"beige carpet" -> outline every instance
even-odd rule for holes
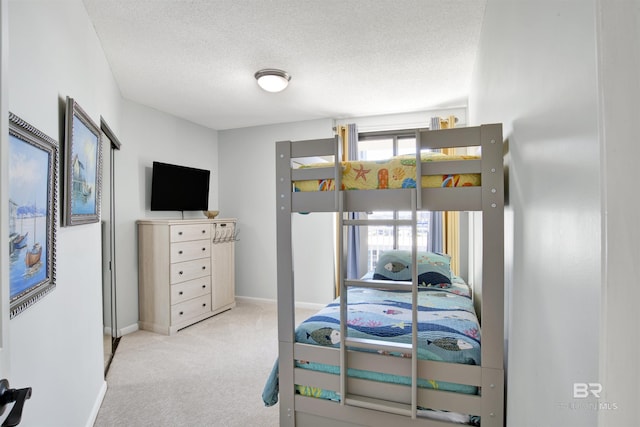
[[[277,356],[277,319],[275,303],[240,300],[236,308],[184,329],[173,336],[166,336],[145,331],[139,331],[122,337],[107,376],[108,388],[94,427],[117,426],[233,426],[244,427],[248,426],[273,427],[278,426],[278,406],[264,407],[261,397],[263,387]],[[302,320],[316,310],[299,310],[297,319]]]

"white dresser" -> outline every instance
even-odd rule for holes
[[[235,301],[235,219],[203,220],[138,220],[139,286],[139,328],[165,334],[171,334],[194,323],[234,307]]]

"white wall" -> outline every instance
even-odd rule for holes
[[[600,282],[600,165],[598,133],[595,0],[549,1],[528,0],[516,1],[488,0],[469,103],[470,123],[502,122],[508,142],[508,221],[513,228],[505,233],[514,240],[506,245],[513,250],[507,254],[508,336],[507,426],[596,426],[598,417],[597,411],[570,405],[592,403],[593,399],[573,399],[573,382],[599,382],[598,362],[601,291]]]
[[[26,403],[21,425],[28,426],[85,426],[99,405],[101,395],[104,391],[103,367],[100,223],[71,227],[59,227],[57,235],[57,266],[56,289],[33,306],[10,321],[11,385],[17,387],[31,386],[34,394]],[[97,124],[101,113],[111,117],[116,116],[119,108],[118,91],[81,2],[10,1],[9,9],[9,110],[16,114],[55,140],[62,141],[64,111],[61,102],[68,96],[74,97]]]
[[[240,296],[276,300],[276,241],[275,142],[281,140],[301,140],[332,137],[332,120],[317,120],[301,122],[223,131],[219,131],[219,158],[220,176],[219,196],[221,216],[238,218],[240,240],[236,245],[236,294]],[[296,301],[308,303],[328,303],[333,297],[333,214],[314,213],[310,215],[294,214],[293,218],[295,286]],[[312,246],[308,245],[309,240],[316,243]]]
[[[638,101],[640,95],[640,1],[613,2],[597,0],[599,64],[598,73],[600,81],[600,132],[602,153],[603,237],[602,241],[604,266],[603,277],[600,365],[603,390],[602,400],[616,404],[618,410],[600,411],[600,426],[627,426],[636,425],[640,392],[638,388],[640,381],[640,335],[638,331],[640,316],[637,303],[640,299],[640,289],[636,279],[640,274],[640,228],[637,224],[640,200],[637,196],[636,180],[629,179],[637,168],[637,160],[640,156],[640,146],[637,142],[637,127],[639,114]]]
[[[115,154],[116,174],[115,180],[116,204],[116,213],[117,313],[117,328],[120,334],[126,334],[137,328],[138,314],[138,265],[136,220],[146,218],[182,218],[181,212],[153,212],[149,211],[151,182],[152,162],[158,161],[211,170],[209,209],[214,210],[218,208],[218,183],[220,179],[217,158],[217,132],[127,100],[123,100],[121,115],[122,130],[118,135],[123,148]],[[185,218],[193,217],[204,218],[203,212],[185,212]]]
[[[66,96],[73,97],[98,125],[102,115],[123,144],[116,156],[117,264],[118,328],[128,332],[137,328],[137,252],[135,220],[147,217],[179,217],[177,212],[149,213],[150,168],[153,160],[168,161],[212,170],[210,207],[217,208],[217,135],[214,131],[122,99],[92,25],[80,0],[11,0],[9,4],[9,51],[8,106],[11,111],[56,140],[63,142],[63,102]],[[91,425],[99,407],[106,385],[103,378],[101,225],[97,223],[72,227],[59,227],[57,235],[57,286],[53,292],[9,322],[10,383],[14,387],[32,386],[34,395],[26,404],[21,426],[80,426]]]

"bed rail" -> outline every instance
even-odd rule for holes
[[[489,206],[500,210],[503,187],[502,164],[502,137],[501,124],[431,131],[420,130],[415,132],[417,144],[420,150],[463,147],[481,147],[482,158],[478,160],[435,162],[420,162],[417,155],[416,170],[419,176],[476,173],[481,175],[482,186],[475,187],[421,188],[417,195],[417,210],[428,210],[483,211],[487,201]],[[341,187],[341,145],[337,136],[333,138],[301,141],[283,141],[277,143],[280,158],[287,161],[282,164],[286,171],[280,178],[287,183],[282,189],[281,198],[291,198],[291,212],[338,212],[338,194]],[[351,191],[344,192],[343,211],[358,212],[377,210],[411,210],[411,189],[379,189]],[[334,191],[304,192],[294,192],[293,182],[308,180],[323,180],[331,179],[336,183]],[[291,169],[290,161],[295,159],[321,156],[334,156],[334,164],[329,163],[323,168],[313,168]]]
[[[484,125],[475,127],[465,127],[448,129],[434,130],[420,130],[419,132],[422,149],[438,149],[464,147],[469,147],[481,145],[482,133],[488,128],[494,126],[502,126],[500,125]]]

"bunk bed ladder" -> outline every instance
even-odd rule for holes
[[[412,326],[417,324],[417,298],[418,294],[417,251],[417,207],[419,190],[413,189],[411,196],[412,211],[410,220],[393,219],[389,220],[349,219],[345,218],[344,199],[343,190],[338,202],[339,223],[338,244],[339,251],[344,255],[344,227],[350,226],[385,225],[410,226],[412,237],[412,281],[367,280],[347,279],[345,263],[341,263],[340,281],[340,392],[342,405],[354,406],[408,416],[415,420],[417,416],[417,390],[418,366],[417,343],[418,331],[417,327],[412,327],[412,339],[411,344],[396,343],[391,341],[364,339],[347,336],[348,306],[348,287],[366,287],[391,290],[412,290]],[[348,348],[390,353],[401,354],[411,359],[411,403],[409,404],[378,399],[366,396],[350,394],[348,388]]]

